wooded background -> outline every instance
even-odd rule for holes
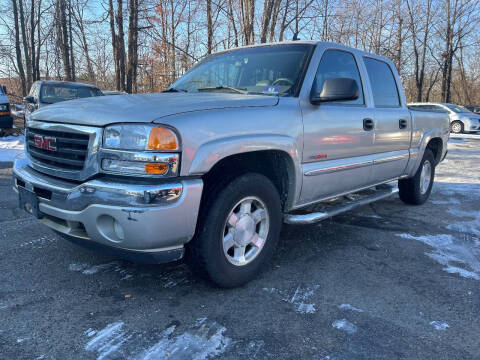
[[[442,101],[463,104],[480,104],[480,0],[194,0],[0,0],[0,83],[6,85],[19,99],[28,92],[33,81],[40,79],[61,79],[92,83],[104,90],[115,89],[130,92],[154,92],[162,90],[191,67],[196,61],[213,52],[250,44],[290,40],[298,32],[298,38],[332,41],[389,57],[399,69],[409,101]]]

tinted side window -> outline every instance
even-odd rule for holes
[[[400,100],[395,80],[390,66],[385,62],[370,58],[365,57],[364,61],[371,84],[375,106],[380,107],[393,107],[400,106]]]
[[[318,91],[321,91],[325,80],[331,78],[351,78],[356,80],[360,93],[359,99],[341,102],[348,104],[364,104],[364,100],[361,80],[357,65],[354,56],[350,53],[339,50],[326,50],[321,59],[317,71],[315,80]]]

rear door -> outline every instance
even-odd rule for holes
[[[411,136],[412,122],[409,110],[406,106],[400,81],[392,64],[377,58],[365,56],[363,58],[370,84],[373,99],[375,128],[374,133],[373,151],[375,155],[373,158],[374,163],[372,176],[375,183],[381,182],[399,177],[404,173],[409,159],[409,152],[411,140]]]
[[[310,74],[317,89],[321,89],[325,80],[329,78],[350,78],[355,79],[360,90],[360,95],[358,99],[350,101],[323,103],[319,105],[310,104],[309,97],[311,87],[306,88],[301,105],[304,124],[304,145],[302,170],[303,174],[303,184],[300,203],[308,203],[370,185],[371,181],[372,162],[371,158],[374,132],[372,128],[364,127],[364,121],[372,121],[373,115],[373,109],[366,106],[366,95],[358,64],[359,60],[355,54],[347,49],[337,49],[327,48],[323,53],[314,55],[322,58],[316,61],[318,67]]]

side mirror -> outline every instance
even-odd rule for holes
[[[34,104],[35,102],[35,100],[33,96],[25,96],[27,97],[23,97],[25,98],[23,99],[25,103],[27,103]]]
[[[324,81],[323,86],[320,92],[317,92],[317,89],[313,88],[311,95],[310,100],[312,104],[319,104],[325,102],[356,100],[360,96],[360,92],[356,80],[349,78],[329,78]]]

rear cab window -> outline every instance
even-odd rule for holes
[[[386,62],[368,57],[364,57],[364,62],[370,82],[375,107],[400,107],[401,105],[398,89],[391,67]]]

